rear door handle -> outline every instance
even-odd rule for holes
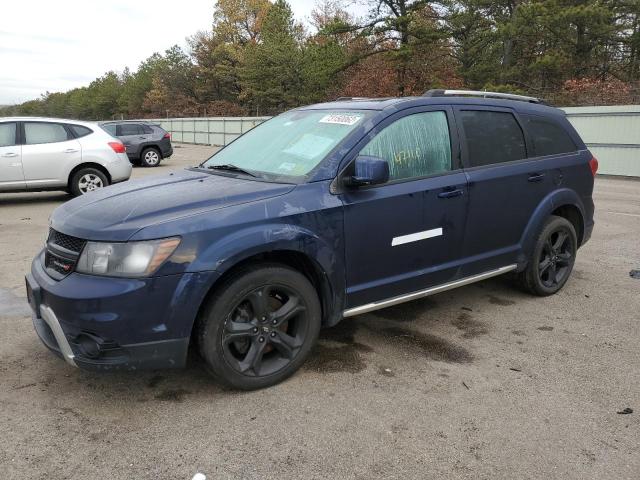
[[[545,175],[544,173],[535,173],[529,175],[528,180],[530,182],[537,182],[542,181]]]
[[[75,153],[79,151],[78,149],[67,149],[63,151],[65,152],[63,153]]]
[[[17,157],[18,155],[18,154],[13,152],[10,152],[3,154],[2,157],[11,158]]]
[[[438,198],[452,198],[460,196],[464,195],[463,194],[463,190],[461,189],[455,189],[451,190],[446,190],[438,194]]]

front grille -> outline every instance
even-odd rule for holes
[[[49,233],[48,242],[75,253],[80,253],[84,246],[86,242],[85,240],[79,238],[64,234],[55,230],[51,228]]]
[[[50,229],[44,261],[47,272],[54,279],[60,280],[74,271],[79,256],[86,243],[83,239],[64,234],[53,229]]]

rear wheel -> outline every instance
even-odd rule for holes
[[[161,160],[161,156],[158,150],[154,148],[147,148],[142,151],[140,158],[140,162],[142,166],[147,167],[156,167],[160,164]]]
[[[287,267],[275,264],[267,264],[237,271],[208,302],[199,320],[198,340],[200,352],[213,375],[226,385],[243,390],[253,390],[273,385],[292,375],[304,362],[317,340],[321,321],[321,308],[315,288],[304,275]]]
[[[73,175],[70,184],[70,191],[73,196],[79,196],[104,187],[108,186],[109,182],[107,176],[102,172],[94,168],[82,168]]]
[[[570,276],[574,265],[577,248],[577,238],[574,226],[565,217],[551,216],[544,226],[538,237],[532,256],[526,269],[520,273],[520,280],[525,289],[531,293],[540,296],[546,296],[554,294],[563,288]]]

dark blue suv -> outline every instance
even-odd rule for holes
[[[510,272],[534,295],[550,295],[561,289],[570,276],[578,248],[589,239],[593,226],[592,190],[597,163],[563,113],[532,98],[480,92],[430,91],[424,97],[381,99],[348,99],[291,110],[253,129],[197,167],[113,186],[65,203],[52,213],[49,238],[26,278],[35,329],[45,345],[73,365],[96,370],[184,367],[189,347],[198,349],[215,378],[241,390],[265,387],[281,381],[299,368],[314,346],[320,329],[350,317]]]

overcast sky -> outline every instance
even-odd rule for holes
[[[97,77],[110,70],[122,71],[126,65],[133,70],[146,58],[155,52],[162,52],[175,43],[185,46],[185,38],[200,30],[210,29],[214,4],[214,0],[152,0],[148,1],[122,0],[95,1],[87,0],[5,0],[2,6],[0,17],[0,105],[17,103],[36,98],[46,91],[59,92],[85,85]],[[297,19],[301,20],[309,15],[315,2],[311,0],[289,0]]]

